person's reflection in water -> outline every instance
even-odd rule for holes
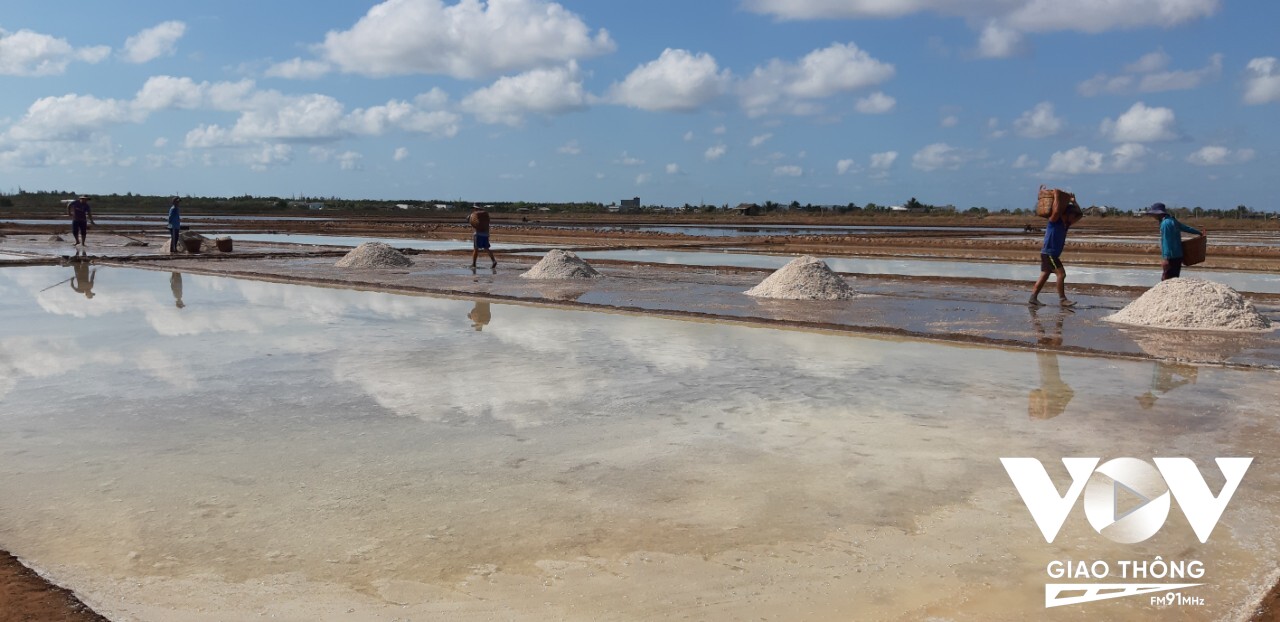
[[[491,317],[490,303],[486,301],[476,301],[473,308],[467,317],[472,321],[472,326],[475,331],[482,331],[484,327],[490,323]]]
[[[1198,376],[1198,368],[1193,365],[1156,361],[1150,388],[1143,394],[1135,398],[1144,410],[1150,410],[1154,406],[1159,396],[1187,384],[1195,384]]]
[[[1036,354],[1040,377],[1040,387],[1031,391],[1029,395],[1028,414],[1033,419],[1050,419],[1062,414],[1074,396],[1073,389],[1061,379],[1058,354],[1048,351],[1038,351]],[[1039,315],[1039,308],[1029,307],[1031,320],[1036,333],[1038,345],[1054,347],[1062,345],[1065,313],[1061,311],[1054,312],[1055,320],[1049,329]]]
[[[92,299],[96,295],[92,292],[96,275],[96,269],[91,270],[89,261],[73,261],[73,267],[74,273],[70,283],[71,288],[75,291],[82,294],[88,299]]]
[[[175,301],[176,308],[181,309],[185,307],[185,304],[182,299],[183,295],[183,289],[182,274],[177,272],[172,272],[170,278],[171,291]]]

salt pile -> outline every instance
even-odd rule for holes
[[[367,242],[360,245],[348,253],[341,259],[335,263],[335,267],[346,268],[364,268],[403,267],[412,265],[412,261],[407,257],[387,244],[376,242]]]
[[[559,249],[553,249],[546,254],[543,259],[526,272],[521,274],[521,278],[538,279],[589,279],[598,278],[602,276],[586,262],[572,252]]]
[[[1103,318],[1108,321],[1141,326],[1181,329],[1222,330],[1265,330],[1271,326],[1270,321],[1256,311],[1254,306],[1235,290],[1219,283],[1193,278],[1174,278],[1162,282],[1117,313]]]
[[[744,292],[748,295],[756,297],[801,300],[846,300],[855,297],[855,293],[845,280],[829,268],[825,262],[810,256],[803,256],[793,260],[772,274],[755,287]]]

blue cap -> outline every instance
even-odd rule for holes
[[[1165,205],[1161,202],[1156,202],[1151,205],[1146,212],[1147,215],[1167,215],[1168,213]]]

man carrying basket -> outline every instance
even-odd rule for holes
[[[1065,307],[1075,306],[1075,302],[1067,298],[1065,292],[1065,270],[1060,257],[1064,249],[1067,232],[1070,227],[1082,218],[1083,214],[1076,204],[1073,197],[1060,190],[1052,190],[1053,195],[1052,203],[1048,212],[1048,220],[1041,252],[1041,274],[1036,282],[1028,304],[1032,306],[1041,306],[1038,296],[1052,273],[1057,275],[1056,287],[1060,306]]]
[[[1204,235],[1201,231],[1181,223],[1168,212],[1164,203],[1156,202],[1146,211],[1147,215],[1151,216],[1160,222],[1160,232],[1162,252],[1162,281],[1179,277],[1184,261],[1184,252],[1180,232],[1184,231],[1200,236]]]

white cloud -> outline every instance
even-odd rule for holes
[[[1125,143],[1130,142],[1139,143],[1174,140],[1178,138],[1175,115],[1171,109],[1160,107],[1148,107],[1142,102],[1137,102],[1130,109],[1115,120],[1105,119],[1101,125],[1101,133],[1115,142]]]
[[[726,134],[727,130],[726,126],[720,125],[712,129],[712,133],[715,135],[722,135]]]
[[[408,149],[404,147],[399,147],[395,149],[393,156],[394,161],[399,162],[406,160],[410,157],[410,153]]]
[[[1252,105],[1280,102],[1280,60],[1275,57],[1258,57],[1250,60],[1246,67],[1245,90],[1243,98],[1244,103]]]
[[[164,148],[168,143],[168,139],[164,137],[160,137],[155,140],[153,144],[154,148]]]
[[[267,77],[276,77],[288,79],[316,79],[322,77],[331,70],[331,66],[326,62],[313,60],[306,60],[299,58],[295,58],[271,66],[264,72]]]
[[[731,75],[728,70],[720,71],[715,58],[706,53],[694,55],[685,50],[666,48],[658,59],[637,67],[620,83],[613,84],[605,99],[610,102],[650,111],[692,111],[722,95],[730,84]]]
[[[1062,130],[1064,124],[1062,120],[1055,115],[1054,106],[1049,102],[1041,102],[1032,109],[1023,113],[1013,124],[1016,132],[1021,136],[1029,138],[1044,138],[1056,135]]]
[[[683,139],[685,142],[689,142],[693,140],[695,136],[694,132],[690,130],[683,135]]]
[[[176,43],[185,34],[186,24],[180,21],[167,21],[144,30],[126,40],[123,51],[124,59],[132,63],[144,63],[163,56],[171,56],[176,53]]]
[[[1155,27],[1168,28],[1213,15],[1222,6],[1222,0],[1076,0],[1068,2],[1055,0],[743,0],[742,5],[748,11],[770,15],[783,20],[853,19],[897,18],[922,13],[962,18],[971,24],[982,28],[978,52],[980,56],[1001,58],[1017,52],[1023,33],[1070,31],[1097,33],[1115,30]]]
[[[923,148],[913,155],[912,162],[913,167],[928,172],[943,169],[957,170],[968,162],[978,158],[978,154],[942,143],[934,143]]]
[[[1129,73],[1148,73],[1161,71],[1167,67],[1172,60],[1162,48],[1144,55],[1137,60],[1125,66],[1124,70]]]
[[[748,115],[753,117],[773,113],[802,115],[819,113],[822,108],[813,101],[881,84],[893,77],[896,71],[893,65],[878,60],[852,43],[838,44],[813,51],[794,64],[774,59],[764,66],[758,67],[738,86],[741,102]]]
[[[1045,170],[1046,173],[1066,174],[1071,175],[1075,174],[1096,173],[1103,173],[1104,157],[1102,153],[1090,151],[1087,147],[1081,146],[1066,151],[1056,152],[1050,157],[1050,161]]]
[[[347,151],[335,157],[341,170],[351,171],[362,170],[363,166],[361,162],[364,155],[354,151]]]
[[[1146,27],[1161,27],[1168,28],[1213,15],[1221,7],[1221,0],[1129,0],[1125,2],[1110,0],[1075,0],[1071,3],[1054,0],[1021,0],[1017,8],[1005,17],[1008,24],[1025,32],[1052,32],[1069,30],[1090,33]]]
[[[631,156],[628,152],[624,151],[614,163],[626,166],[640,166],[646,163],[644,160]]]
[[[865,97],[858,99],[855,104],[855,110],[860,113],[867,114],[883,114],[892,111],[896,105],[896,99],[878,91]]]
[[[836,167],[838,175],[844,175],[859,172],[859,167],[853,159],[842,159],[837,161]]]
[[[581,18],[557,3],[540,0],[465,0],[447,6],[440,0],[388,0],[373,7],[349,30],[329,32],[319,47],[324,60],[343,72],[372,76],[435,74],[470,79],[528,70],[612,52],[617,47],[603,28],[593,34]]]
[[[1142,169],[1142,158],[1150,153],[1145,146],[1134,143],[1126,143],[1116,147],[1109,156],[1099,152],[1094,152],[1083,146],[1054,153],[1044,171],[1046,175],[1072,175],[1122,173],[1135,172]]]
[[[635,180],[635,185],[643,185],[649,182],[651,178],[651,174],[647,173],[641,173],[643,174],[638,174]]]
[[[255,171],[261,172],[277,165],[286,165],[292,162],[293,149],[290,145],[282,144],[267,144],[249,155],[250,168]]]
[[[557,149],[557,152],[566,155],[579,155],[582,151],[582,150],[577,140],[571,140],[566,143]]]
[[[765,133],[765,134],[754,136],[750,141],[750,146],[754,148],[762,145],[773,137],[773,133]]]
[[[64,96],[42,98],[31,104],[24,116],[10,127],[6,135],[9,139],[17,141],[88,141],[93,133],[112,125],[139,120],[128,101],[70,94]]]
[[[667,174],[674,175],[680,173],[680,168],[678,164],[674,163],[668,163],[665,168]]]
[[[516,126],[521,125],[526,114],[554,115],[585,109],[587,98],[576,62],[571,61],[568,65],[554,68],[535,69],[515,76],[501,78],[488,87],[475,91],[461,101],[462,109],[470,113],[483,123]]]
[[[70,63],[77,61],[93,64],[100,62],[110,54],[110,48],[106,46],[96,46],[75,48],[64,39],[23,29],[12,33],[0,29],[0,75],[17,76],[46,76],[63,74]]]
[[[982,58],[1008,58],[1020,55],[1026,51],[1023,33],[1003,25],[995,20],[990,20],[984,27],[979,38],[977,55]]]
[[[1149,154],[1149,149],[1141,144],[1133,143],[1128,143],[1117,146],[1112,152],[1111,157],[1112,172],[1121,173],[1140,171],[1143,167],[1142,158]]]
[[[899,155],[897,151],[888,151],[872,154],[870,157],[870,168],[877,171],[886,171],[892,167]]]
[[[1235,151],[1223,146],[1205,146],[1188,156],[1187,161],[1193,164],[1201,166],[1218,166],[1230,164],[1247,162],[1253,159],[1255,155],[1255,151],[1251,149],[1242,149]]]
[[[1039,163],[1028,155],[1026,154],[1020,154],[1012,165],[1013,169],[1020,169],[1033,168],[1039,165]]]
[[[773,173],[774,176],[785,177],[799,177],[803,175],[803,170],[801,167],[793,165],[786,165],[784,166],[779,166],[774,168]]]
[[[1091,97],[1103,94],[1121,94],[1133,92],[1151,93],[1195,89],[1221,76],[1223,55],[1215,54],[1210,57],[1207,64],[1201,69],[1164,71],[1171,59],[1161,49],[1143,56],[1136,61],[1125,66],[1125,75],[1111,76],[1104,73],[1099,74],[1077,85],[1077,92],[1086,97]]]
[[[727,147],[722,144],[717,145],[707,149],[704,154],[704,158],[708,161],[714,161],[719,159],[727,153]]]
[[[959,123],[959,118],[955,115],[948,115],[943,117],[940,121],[940,126],[944,128],[956,127]]]
[[[1000,139],[1007,135],[1007,131],[1001,128],[1000,127],[1000,119],[993,117],[987,120],[987,127],[988,137],[992,139]]]

